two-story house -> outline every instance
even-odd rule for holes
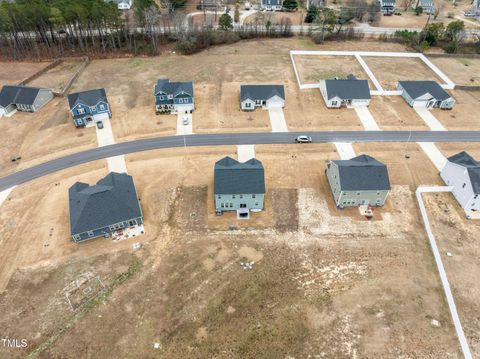
[[[160,79],[155,86],[154,91],[156,113],[192,113],[195,108],[193,82],[171,82],[167,79]]]
[[[227,156],[215,163],[214,172],[214,191],[215,209],[217,213],[221,213],[225,211],[237,211],[237,218],[249,218],[249,212],[261,211],[264,207],[265,183],[263,166],[261,162],[253,158],[243,163]]]
[[[476,211],[480,210],[480,163],[472,157],[466,152],[463,151],[448,158],[448,160],[440,174],[446,185],[453,186],[452,193],[463,209],[471,211]]]
[[[77,243],[99,237],[111,237],[115,239],[143,234],[143,217],[134,183],[132,177],[124,173],[110,172],[106,177],[98,181],[96,185],[91,186],[85,183],[77,182],[69,189],[69,206],[70,228],[72,238]]]
[[[69,94],[68,97],[68,101],[73,120],[76,127],[82,127],[93,126],[97,122],[111,118],[112,116],[105,89],[97,89],[75,93]]]
[[[361,155],[348,160],[334,160],[329,162],[325,171],[336,205],[340,208],[363,205],[378,206],[383,206],[391,188],[387,168],[384,164],[367,155]]]

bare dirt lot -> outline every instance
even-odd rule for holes
[[[436,109],[432,110],[432,114],[449,130],[461,130],[463,129],[480,130],[480,118],[477,113],[480,102],[480,91],[470,91],[455,90],[450,91],[456,102],[452,110],[442,110]]]
[[[372,57],[362,57],[385,90],[395,90],[398,82],[402,80],[434,80],[443,83],[429,67],[424,64],[422,60],[417,58],[406,58]]]
[[[236,221],[231,217],[212,217],[211,188],[214,162],[225,155],[235,156],[235,147],[227,147],[154,151],[126,156],[128,171],[134,176],[146,222],[146,235],[138,238],[144,248],[132,255],[131,241],[116,243],[100,239],[78,246],[68,241],[66,190],[76,179],[92,183],[106,173],[105,162],[101,161],[30,183],[15,190],[12,199],[4,204],[0,213],[1,253],[19,253],[9,263],[9,268],[18,268],[0,296],[1,326],[8,329],[9,337],[26,337],[30,347],[20,350],[1,349],[1,354],[11,358],[22,357],[36,350],[40,358],[79,356],[110,358],[161,357],[170,358],[186,357],[275,358],[285,355],[296,357],[394,357],[405,356],[455,358],[461,356],[432,259],[413,198],[412,181],[434,181],[439,176],[425,164],[428,160],[414,143],[410,149],[411,159],[404,158],[402,145],[354,145],[357,153],[365,151],[389,165],[393,189],[385,207],[376,211],[373,222],[361,217],[356,209],[340,211],[334,208],[323,172],[326,160],[338,158],[331,144],[304,146],[256,146],[256,153],[266,170],[268,217],[253,214],[251,221]],[[253,270],[242,270],[240,262],[254,261]],[[67,293],[78,306],[73,312],[65,300]],[[78,281],[79,274],[92,273],[92,278]],[[22,222],[9,222],[24,211]],[[431,326],[432,318],[441,322],[441,328]],[[309,171],[300,176],[295,175],[305,166]],[[229,230],[227,223],[237,224],[237,230]],[[26,202],[36,204],[25,211]]]
[[[480,59],[467,58],[437,57],[431,57],[430,60],[437,66],[457,85],[474,86],[480,86]]]
[[[408,105],[402,97],[398,96],[375,96],[370,103],[369,109],[380,128],[384,130],[428,130],[429,128],[413,109]]]
[[[82,62],[81,58],[63,61],[62,63],[46,72],[33,81],[27,84],[31,86],[44,87],[51,88],[57,91],[61,91],[68,81],[78,68]]]
[[[335,77],[346,78],[349,74],[353,74],[356,78],[369,80],[369,87],[374,90],[374,86],[370,82],[369,78],[354,56],[327,56],[305,55],[296,55],[294,58],[302,84],[317,83],[321,80],[328,79],[334,79]]]
[[[34,74],[49,65],[49,62],[0,62],[0,87],[4,85],[14,85]]]

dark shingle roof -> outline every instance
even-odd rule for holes
[[[0,92],[0,106],[5,107],[9,106],[11,104],[16,104],[33,105],[36,98],[39,92],[42,88],[31,87],[23,86],[4,86]]]
[[[141,211],[132,177],[126,174],[111,172],[104,178],[98,181],[96,185],[92,186],[79,182],[75,183],[69,190],[70,227],[72,235],[82,233],[86,231],[98,229],[117,223],[142,216]]]
[[[180,93],[184,92],[192,96],[194,95],[193,88],[193,82],[171,82],[167,79],[158,80],[154,90],[154,94],[161,92],[175,96]]]
[[[68,95],[68,100],[70,108],[71,109],[80,103],[89,106],[96,106],[101,100],[108,103],[106,95],[105,89],[101,88],[102,89],[97,89],[74,93]]]
[[[451,97],[437,82],[433,81],[399,81],[399,84],[402,86],[412,99],[415,99],[424,95],[428,93],[438,100],[442,100],[442,101]]]
[[[244,163],[238,162],[238,161],[227,156],[215,163],[214,172],[214,194],[261,194],[265,193],[264,169],[261,162],[253,158]]]
[[[240,96],[242,102],[246,99],[257,100],[267,100],[276,95],[284,100],[285,98],[284,89],[284,85],[241,85],[240,92]]]
[[[480,194],[480,163],[477,161],[466,152],[463,151],[450,157],[447,159],[451,162],[467,168],[468,173],[469,175],[473,190],[475,194]]]
[[[327,97],[329,100],[335,97],[338,97],[343,100],[367,99],[371,99],[370,91],[368,85],[368,80],[359,80],[351,77],[344,80],[325,80],[325,82],[327,93]]]
[[[341,191],[382,190],[390,190],[390,185],[387,167],[382,163],[370,156],[366,155],[361,155],[349,160],[334,160],[333,162],[338,165]]]

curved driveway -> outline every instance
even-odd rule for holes
[[[84,151],[49,161],[17,172],[0,179],[0,191],[66,168],[109,157],[156,149],[190,146],[208,146],[254,144],[290,144],[294,142],[295,137],[301,134],[311,136],[314,142],[322,143],[339,142],[462,142],[480,142],[480,131],[333,131],[329,132],[249,133],[214,134],[179,136],[161,137],[125,142]]]

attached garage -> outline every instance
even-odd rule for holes
[[[449,109],[453,108],[455,101],[436,81],[400,81],[397,86],[397,90],[402,91],[402,96],[409,105],[414,108],[434,108]]]
[[[103,113],[97,114],[96,113],[93,117],[94,122],[100,122],[98,121],[108,120],[109,118],[109,113],[107,112]]]
[[[322,80],[320,83],[320,91],[325,103],[328,108],[339,108],[343,106],[353,107],[368,106],[371,99],[370,91],[367,80],[360,80],[350,74],[347,79],[329,80]]]
[[[270,109],[283,108],[285,104],[284,85],[242,85],[240,91],[240,106],[243,111],[252,111],[257,107],[261,107],[264,109]]]

